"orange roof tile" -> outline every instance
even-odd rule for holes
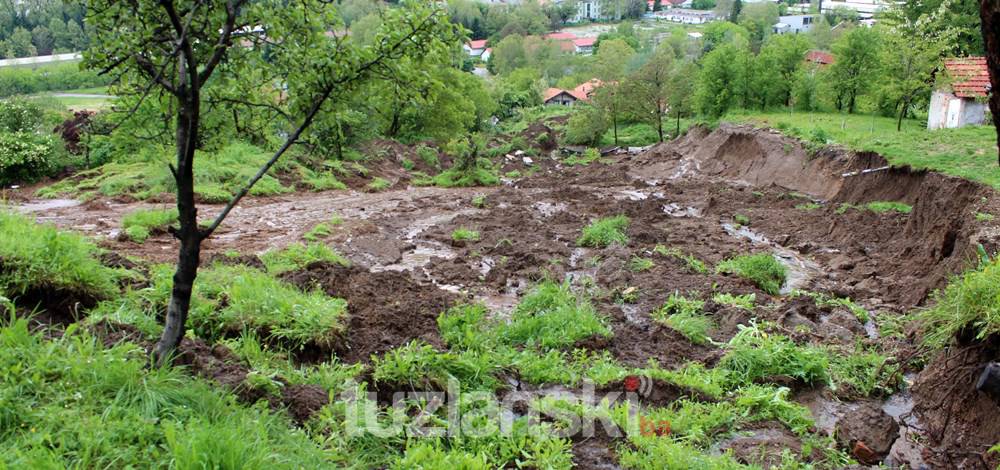
[[[965,58],[957,58],[947,59],[944,64],[947,71],[956,81],[951,85],[955,95],[963,98],[986,97],[990,91],[990,80],[985,57],[967,57]]]

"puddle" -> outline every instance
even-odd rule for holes
[[[618,193],[615,197],[616,200],[627,199],[631,201],[640,201],[648,199],[649,195],[640,191],[632,190],[623,190]]]
[[[396,263],[385,265],[375,265],[371,267],[372,272],[387,271],[412,271],[418,268],[421,268],[429,264],[432,258],[437,258],[452,259],[456,256],[455,252],[439,243],[433,242],[423,242],[415,248],[402,253],[401,259]]]
[[[673,217],[684,218],[682,217],[699,218],[704,217],[701,209],[690,207],[683,207],[674,202],[663,206],[663,212]]]
[[[81,201],[73,199],[50,199],[45,200],[37,200],[14,207],[19,212],[27,213],[45,211],[64,208],[75,207],[81,205]]]
[[[568,207],[565,203],[552,203],[544,201],[540,201],[532,204],[532,208],[539,212],[545,218],[551,217],[560,212],[566,211]]]
[[[787,279],[779,294],[787,294],[796,289],[806,288],[810,279],[822,275],[823,272],[818,264],[800,255],[796,252],[783,247],[744,226],[737,227],[728,223],[723,223],[722,226],[725,231],[732,236],[749,239],[753,243],[770,247],[774,255],[787,269]]]

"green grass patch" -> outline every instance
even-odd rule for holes
[[[328,221],[317,224],[303,235],[303,238],[308,241],[313,242],[329,237],[335,227],[340,225],[343,223],[343,219],[339,215],[335,215],[328,220]]]
[[[477,231],[465,228],[458,228],[453,231],[451,235],[452,240],[457,242],[466,241],[476,241],[480,240],[480,233]]]
[[[176,208],[172,209],[141,209],[130,213],[124,216],[122,220],[122,226],[126,235],[129,239],[138,243],[143,243],[149,236],[165,232],[168,226],[177,221],[178,213]]]
[[[840,307],[845,308],[855,315],[861,323],[866,323],[870,318],[870,313],[864,308],[859,305],[849,298],[841,298],[823,293],[819,292],[805,291],[796,290],[790,293],[792,297],[805,296],[809,297],[814,300],[815,304],[819,307],[830,307],[835,308]]]
[[[580,154],[574,154],[562,160],[562,164],[570,166],[586,166],[599,160],[601,156],[600,152],[594,148],[589,148]]]
[[[613,216],[596,220],[583,229],[581,237],[577,241],[577,246],[603,248],[614,244],[625,245],[629,242],[626,231],[630,222],[629,218],[623,215]]]
[[[265,252],[260,258],[266,267],[268,273],[278,274],[303,268],[308,265],[315,262],[327,262],[341,265],[345,267],[350,266],[350,262],[330,247],[322,243],[315,242],[310,244],[293,243],[282,249]]]
[[[392,182],[388,180],[380,177],[376,177],[366,185],[366,190],[373,192],[380,192],[385,190],[392,186]]]
[[[485,208],[486,206],[486,196],[484,195],[477,195],[472,198],[472,205],[477,208]]]
[[[27,320],[20,320],[0,328],[0,431],[0,466],[20,468],[318,468],[332,465],[329,454],[279,412],[271,413],[267,406],[243,406],[236,403],[235,396],[178,368],[148,368],[148,357],[142,349],[128,343],[105,349],[101,342],[79,328],[71,327],[60,338],[43,339],[42,334],[29,332]]]
[[[739,385],[747,385],[763,380],[770,380],[785,377],[810,385],[829,383],[829,361],[824,351],[808,346],[799,346],[783,335],[769,334],[756,325],[746,326],[741,325],[740,330],[729,342],[725,356],[720,361],[718,367],[727,371],[729,383]]]
[[[876,352],[858,346],[853,353],[843,355],[831,354],[830,371],[832,382],[841,396],[854,397],[888,396],[898,390],[902,383],[901,369],[897,366],[890,364],[890,358]]]
[[[752,255],[742,255],[720,262],[716,269],[717,273],[730,273],[749,280],[769,294],[774,295],[778,294],[787,277],[786,267],[782,264],[771,254],[756,254]]]
[[[932,294],[931,307],[918,311],[915,316],[922,326],[924,343],[935,348],[941,348],[950,344],[958,333],[969,334],[977,339],[984,339],[992,335],[1000,334],[1000,259],[994,259],[978,268],[953,277],[945,288]]]
[[[987,213],[977,212],[975,215],[975,219],[980,222],[988,222],[994,220],[995,216],[993,214]]]
[[[808,211],[813,211],[818,209],[822,207],[822,205],[814,202],[810,202],[808,203],[804,203],[796,205],[795,208],[799,210]]]
[[[650,259],[637,256],[633,256],[629,261],[627,265],[628,269],[635,272],[640,272],[648,270],[654,267],[654,262]]]
[[[696,299],[689,299],[674,292],[667,300],[661,308],[651,314],[653,319],[679,332],[692,343],[699,344],[705,344],[711,341],[707,332],[714,327],[714,322],[708,316],[703,313],[704,302]]]
[[[716,303],[749,311],[753,310],[756,299],[756,295],[752,293],[743,295],[736,295],[728,293],[718,293],[713,295],[712,300]]]
[[[604,319],[587,299],[579,297],[571,291],[568,284],[561,284],[550,281],[543,281],[524,297],[511,316],[511,322],[501,333],[504,340],[513,345],[523,345],[546,349],[569,347],[580,341],[596,336],[609,337],[611,332]]]
[[[0,209],[0,296],[5,296],[12,299],[25,294],[44,295],[72,295],[95,299],[108,297],[117,292],[116,281],[120,272],[103,266],[96,258],[100,251],[91,241],[80,235],[60,231],[50,225],[39,225],[27,217]]]
[[[903,120],[902,132],[896,132],[896,118],[830,113],[790,113],[786,112],[766,113],[740,111],[728,114],[723,120],[777,128],[788,134],[796,136],[809,134],[794,127],[799,125],[805,128],[821,129],[831,141],[854,150],[876,152],[885,157],[894,165],[908,165],[920,169],[929,169],[987,184],[1000,190],[1000,172],[996,172],[996,130],[991,126],[971,126],[955,129],[926,130],[926,120]]]
[[[750,221],[749,217],[743,214],[734,214],[733,219],[739,226],[748,226],[750,225]]]
[[[679,249],[674,247],[668,248],[662,245],[656,245],[653,250],[654,253],[661,256],[670,257],[683,261],[686,265],[688,269],[695,273],[702,274],[708,274],[710,271],[706,263],[700,260],[696,257],[692,255],[684,253]]]

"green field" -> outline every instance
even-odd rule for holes
[[[102,97],[96,96],[66,96],[69,95],[108,95],[108,87],[93,87],[70,90],[39,93],[28,96],[38,99],[53,100],[62,106],[74,110],[100,110],[105,109],[110,106],[114,98],[109,96]]]
[[[896,122],[894,118],[828,113],[759,113],[738,111],[727,114],[722,120],[778,129],[788,134],[800,137],[815,135],[818,129],[824,132],[830,143],[842,145],[850,149],[876,152],[884,156],[894,165],[909,165],[916,168],[926,168],[984,183],[1000,189],[1000,168],[997,164],[996,130],[991,126],[976,126],[957,129],[927,130],[925,120],[904,120],[901,131],[896,131]]]

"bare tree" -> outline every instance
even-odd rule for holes
[[[984,47],[990,79],[991,90],[989,98],[989,105],[994,125],[997,130],[998,160],[1000,166],[1000,96],[996,92],[1000,87],[1000,1],[994,0],[980,0],[981,29],[984,41]]]

